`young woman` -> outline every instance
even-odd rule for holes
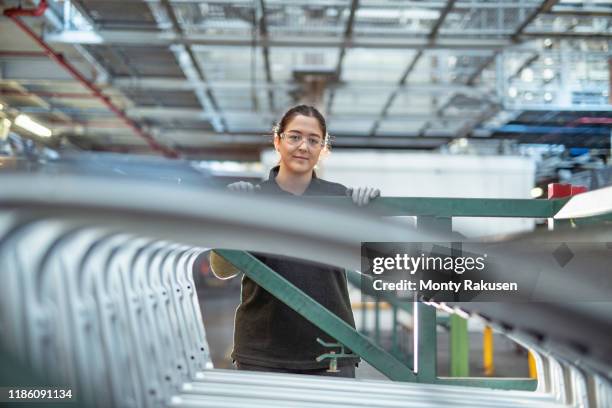
[[[235,316],[234,347],[232,357],[238,370],[246,370],[354,377],[356,364],[360,359],[339,359],[338,364],[339,373],[327,373],[328,361],[316,362],[316,357],[328,351],[316,342],[317,337],[330,342],[336,341],[245,276],[242,280],[242,299]],[[256,186],[246,182],[233,183],[227,187],[235,191],[297,196],[310,195],[349,195],[355,204],[362,206],[379,195],[379,190],[371,188],[348,189],[343,185],[318,178],[313,170],[321,154],[329,149],[329,138],[324,117],[315,107],[299,105],[287,111],[273,131],[275,148],[280,156],[280,163],[271,170],[267,180]],[[252,254],[350,325],[355,327],[344,270],[334,267],[264,254]],[[213,273],[222,278],[229,278],[240,272],[212,250],[210,260]]]

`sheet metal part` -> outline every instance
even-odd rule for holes
[[[0,197],[0,270],[4,284],[0,289],[0,321],[6,333],[1,342],[32,368],[79,387],[82,397],[91,400],[102,395],[115,406],[222,406],[279,406],[291,402],[293,407],[366,402],[373,406],[447,406],[451,400],[459,403],[462,394],[476,406],[492,406],[495,399],[507,401],[509,406],[541,406],[582,403],[585,395],[602,408],[609,400],[609,362],[603,357],[594,366],[592,355],[605,356],[606,348],[590,351],[577,360],[566,343],[569,359],[562,359],[565,334],[553,329],[561,323],[590,325],[609,322],[607,314],[583,305],[555,304],[553,319],[539,306],[527,305],[520,317],[515,314],[500,315],[491,304],[480,305],[479,312],[488,312],[493,322],[515,324],[511,333],[541,354],[543,379],[537,393],[484,390],[451,386],[373,383],[374,392],[361,381],[296,377],[284,376],[278,380],[261,373],[232,373],[232,378],[213,377],[217,372],[208,370],[207,346],[191,275],[194,259],[207,247],[232,241],[243,249],[273,248],[290,255],[314,259],[324,245],[330,264],[349,264],[359,239],[371,234],[408,239],[435,239],[425,233],[406,230],[404,226],[356,212],[341,211],[332,217],[337,224],[314,229],[310,223],[289,228],[276,218],[285,212],[301,219],[320,220],[331,216],[328,209],[243,197],[237,204],[221,193],[126,182],[118,185],[113,181],[86,178],[2,176],[3,191]],[[570,232],[576,240],[609,238],[609,229],[588,229]],[[542,343],[529,338],[529,324],[534,324],[551,336]],[[255,244],[247,232],[259,230],[264,238]],[[602,334],[580,331],[574,335],[604,339]],[[547,235],[550,240],[566,238],[567,230]],[[231,383],[241,379],[252,383],[238,388]],[[592,382],[598,391],[594,400],[589,386]],[[347,237],[342,231],[356,230],[356,236]],[[320,381],[338,386],[331,392]],[[424,395],[406,399],[411,390]],[[303,388],[317,390],[303,396]],[[384,391],[389,396],[373,399]],[[371,391],[371,397],[358,395]],[[590,370],[595,366],[603,375]],[[530,235],[519,239],[536,239]]]

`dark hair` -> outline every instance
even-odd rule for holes
[[[315,118],[319,123],[324,138],[327,145],[329,142],[329,136],[327,133],[326,121],[322,114],[314,107],[309,105],[305,105],[301,104],[293,107],[286,112],[283,116],[278,124],[274,126],[273,131],[274,137],[276,137],[282,133],[285,129],[288,123],[295,117],[300,115]]]

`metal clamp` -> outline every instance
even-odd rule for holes
[[[341,372],[338,369],[337,362],[339,358],[351,358],[355,357],[355,354],[351,352],[346,354],[345,350],[344,345],[340,343],[330,343],[326,342],[319,338],[317,338],[316,341],[324,347],[331,348],[340,348],[340,352],[337,354],[335,350],[331,350],[330,352],[322,354],[316,358],[316,362],[320,362],[328,358],[330,359],[328,371],[326,372],[333,373]]]

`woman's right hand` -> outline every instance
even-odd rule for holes
[[[260,186],[258,185],[253,185],[252,183],[243,181],[239,181],[239,182],[232,183],[227,186],[227,187],[230,191],[244,193],[253,193],[260,190]]]

